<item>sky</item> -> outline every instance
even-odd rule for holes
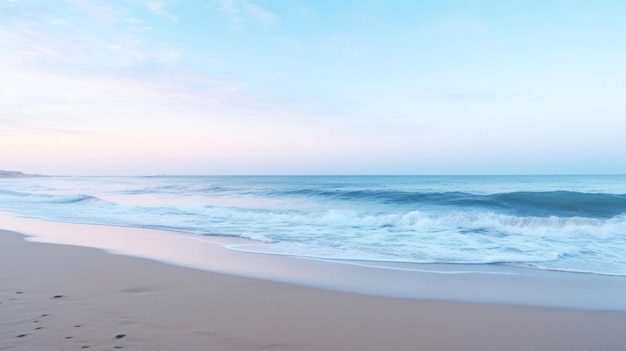
[[[255,174],[626,174],[626,0],[391,0],[384,1],[326,0],[0,0],[0,169],[58,175]]]

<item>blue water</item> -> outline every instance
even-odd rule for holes
[[[427,263],[507,264],[538,269],[557,270],[626,276],[626,176],[310,176],[306,177],[270,176],[192,176],[186,177],[67,177],[0,179],[0,209],[22,216],[65,222],[164,229],[199,235],[236,236],[255,240],[264,245],[254,245],[254,250],[321,258]]]

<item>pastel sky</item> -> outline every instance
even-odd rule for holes
[[[321,0],[102,0],[0,0],[0,169],[49,174],[102,175],[177,174],[465,174],[626,173],[626,0],[389,0],[385,1]]]

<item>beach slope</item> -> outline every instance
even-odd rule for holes
[[[144,259],[114,255],[96,249],[25,241],[21,234],[0,230],[0,350],[111,350],[115,349],[146,350],[470,350],[620,350],[626,343],[626,312],[592,311],[386,298],[333,292],[213,273],[169,265]]]

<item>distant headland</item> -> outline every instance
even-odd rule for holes
[[[33,174],[28,174],[18,171],[10,171],[0,170],[0,178],[23,178],[40,177],[44,177],[43,175]]]

